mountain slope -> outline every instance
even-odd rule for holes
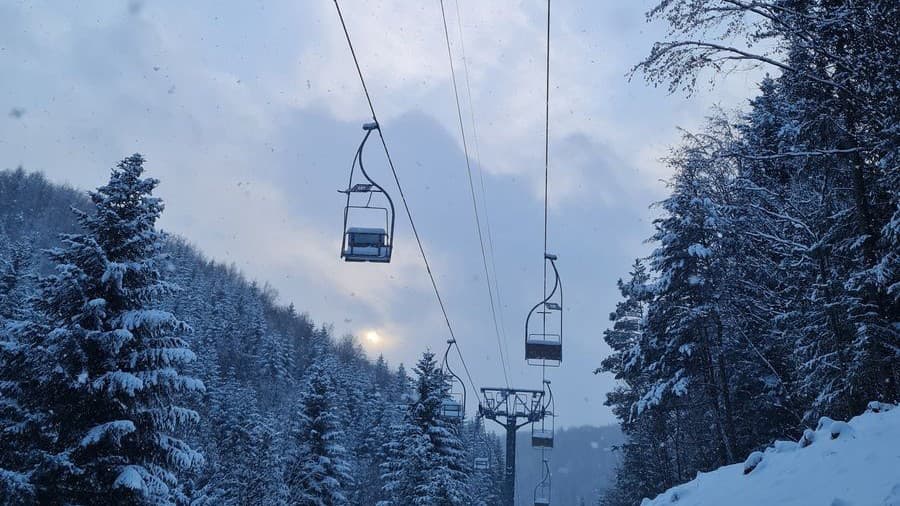
[[[826,506],[900,506],[900,410],[891,405],[872,402],[865,414],[855,417],[848,424],[822,417],[815,432],[808,429],[799,443],[780,441],[763,453],[755,451],[744,463],[726,466],[709,473],[700,473],[693,481],[672,488],[652,500],[644,500],[641,506],[661,506],[671,504],[682,506],[713,506],[727,504],[734,506],[776,505],[785,506],[821,505]]]

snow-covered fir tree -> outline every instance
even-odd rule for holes
[[[343,434],[336,404],[338,397],[332,373],[335,364],[330,357],[323,357],[320,361],[313,364],[307,372],[307,382],[295,411],[296,424],[292,431],[293,448],[289,452],[285,479],[290,491],[288,504],[300,506],[337,506],[349,504],[347,495],[353,480],[347,460],[347,452],[343,445]]]
[[[207,260],[185,239],[165,235],[156,256],[164,258],[166,280],[181,290],[158,289],[153,301],[141,306],[177,316],[194,330],[181,333],[198,359],[164,370],[198,378],[205,384],[205,391],[175,395],[174,403],[193,401],[202,423],[185,425],[171,433],[204,454],[205,464],[178,475],[172,499],[183,499],[197,506],[226,504],[286,506],[293,498],[284,478],[293,454],[300,392],[306,390],[310,366],[317,361],[330,360],[334,387],[331,398],[347,466],[354,479],[343,489],[349,504],[370,504],[389,498],[382,488],[381,465],[389,460],[386,443],[396,436],[395,425],[403,420],[414,395],[404,366],[392,369],[385,360],[368,361],[353,337],[335,338],[329,325],[318,325],[291,304],[281,305],[270,286],[248,282],[236,268]],[[41,176],[20,170],[0,172],[0,277],[5,288],[0,294],[4,323],[0,328],[0,386],[3,390],[0,411],[0,504],[53,504],[55,499],[81,505],[93,500],[74,498],[87,477],[72,456],[88,455],[75,428],[90,429],[89,422],[102,423],[102,412],[78,408],[77,403],[96,405],[110,392],[88,381],[101,365],[85,358],[98,356],[85,339],[68,339],[72,336],[104,337],[85,322],[112,329],[115,315],[106,309],[98,322],[81,316],[75,302],[65,306],[67,314],[76,313],[76,321],[64,319],[48,304],[39,304],[34,280],[57,269],[53,261],[45,261],[41,249],[59,244],[59,233],[66,241],[58,253],[74,258],[43,284],[49,293],[69,294],[73,302],[98,293],[120,305],[102,280],[107,258],[98,258],[102,249],[85,247],[94,235],[80,228],[79,220],[99,215],[93,211],[73,218],[70,208],[90,209],[92,202],[83,193],[51,184]],[[63,378],[73,378],[74,398],[56,388]],[[69,404],[78,417],[60,420],[56,410]],[[79,353],[60,359],[59,347],[64,341]],[[123,288],[133,286],[131,274],[123,277]],[[67,431],[67,443],[56,437],[61,427]],[[112,452],[117,441],[99,444]],[[62,291],[59,284],[69,281],[71,290]],[[144,264],[133,262],[127,265],[135,269]],[[128,446],[130,439],[123,437],[121,446]],[[135,339],[147,337],[140,329]]]
[[[752,2],[669,0],[658,2],[648,15],[669,23],[671,31],[636,68],[654,83],[692,91],[702,71],[735,71],[745,63],[773,65],[779,76],[764,78],[748,110],[734,118],[717,111],[703,131],[687,134],[672,158],[673,178],[653,240],[657,248],[647,264],[649,278],[642,335],[632,357],[619,348],[631,337],[621,334],[618,319],[606,336],[615,352],[602,368],[617,375],[624,384],[608,397],[629,436],[615,487],[605,496],[604,505],[628,505],[720,464],[730,463],[777,438],[796,437],[822,415],[844,420],[861,413],[869,400],[892,402],[900,398],[900,306],[897,244],[900,140],[895,127],[900,121],[896,84],[900,79],[898,16],[900,4],[891,1],[797,0]],[[757,53],[758,47],[778,47],[777,52]],[[743,35],[746,46],[734,43]],[[623,364],[637,364],[630,372]]]
[[[38,412],[34,411],[20,401],[26,394],[28,386],[21,374],[29,355],[28,341],[43,330],[37,323],[37,316],[30,309],[27,289],[33,276],[30,253],[25,242],[9,243],[0,233],[0,247],[8,246],[0,257],[0,430],[0,504],[26,504],[34,500],[35,489],[30,480],[31,471],[39,460],[39,456],[28,442],[41,438]]]
[[[466,459],[466,453],[459,433],[460,425],[444,417],[441,410],[442,403],[449,397],[449,384],[447,378],[436,362],[433,353],[426,351],[416,365],[413,391],[416,398],[408,405],[403,421],[395,428],[395,437],[387,443],[386,452],[388,459],[384,466],[385,491],[390,499],[379,503],[384,506],[430,505],[441,506],[465,505],[470,503]]]
[[[42,281],[40,308],[50,331],[31,345],[49,352],[43,356],[32,356],[27,368],[31,387],[21,401],[28,407],[43,414],[41,430],[50,440],[41,451],[52,457],[33,472],[38,502],[45,504],[173,504],[184,499],[179,477],[203,462],[203,456],[178,436],[183,428],[198,421],[197,412],[180,405],[191,393],[203,390],[203,383],[180,372],[194,357],[184,338],[191,329],[174,315],[154,307],[160,297],[173,293],[177,288],[163,279],[163,237],[154,227],[163,209],[162,202],[151,194],[158,181],[142,177],[144,159],[136,154],[125,159],[113,170],[108,184],[91,193],[92,212],[76,211],[83,233],[64,236],[63,247],[50,251],[57,272]]]

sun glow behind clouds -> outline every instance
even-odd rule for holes
[[[383,340],[382,336],[375,330],[370,330],[365,333],[365,339],[368,344],[372,346],[376,346],[380,344]]]

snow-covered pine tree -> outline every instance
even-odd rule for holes
[[[214,452],[208,456],[208,464],[204,469],[203,495],[205,496],[203,504],[229,506],[259,506],[277,504],[272,498],[278,495],[277,487],[282,484],[277,469],[269,465],[275,439],[275,432],[270,423],[260,411],[254,389],[239,382],[230,370],[220,382],[207,385],[211,392],[209,403],[210,418],[204,422],[206,430],[210,432],[209,439],[216,442]],[[261,463],[266,463],[266,473],[259,472]]]
[[[20,320],[29,318],[27,314],[30,310],[28,298],[29,289],[34,276],[32,263],[33,249],[29,242],[25,240],[21,240],[7,244],[2,244],[7,251],[0,251],[0,327],[4,320]],[[0,234],[0,243],[4,243],[7,239]]]
[[[637,414],[666,402],[670,405],[680,397],[689,395],[706,405],[714,433],[709,435],[711,440],[716,442],[720,465],[736,459],[734,421],[731,398],[729,335],[725,326],[720,302],[725,274],[723,270],[722,242],[727,225],[723,192],[726,170],[721,162],[710,155],[702,143],[689,144],[671,157],[670,162],[676,170],[672,184],[672,195],[660,204],[666,214],[655,221],[656,232],[653,238],[659,245],[651,257],[651,266],[658,274],[646,319],[647,345],[640,349],[642,367],[652,372],[651,384],[635,404]]]
[[[773,64],[781,75],[764,79],[748,113],[736,122],[717,116],[706,131],[686,136],[676,171],[671,197],[663,203],[668,216],[657,222],[659,247],[649,267],[658,287],[647,302],[646,343],[640,347],[638,367],[651,381],[636,392],[653,408],[622,419],[631,426],[616,490],[607,496],[606,504],[633,504],[641,499],[632,492],[653,495],[672,473],[679,482],[715,463],[696,449],[703,440],[731,441],[735,457],[785,434],[793,435],[822,415],[843,419],[858,413],[869,399],[894,399],[900,396],[900,329],[897,324],[898,304],[898,156],[900,143],[895,126],[900,118],[895,84],[900,78],[900,60],[896,59],[900,4],[891,1],[789,0],[751,2],[663,0],[647,14],[670,23],[669,38],[654,45],[649,56],[636,67],[652,82],[670,84],[670,90],[694,88],[699,73],[710,68],[723,75],[745,62]],[[625,404],[638,376],[630,375],[617,403]],[[687,378],[682,396],[671,394],[680,377]],[[778,52],[754,53],[754,47],[780,47]],[[662,462],[670,464],[671,472],[657,473]],[[717,170],[726,177],[706,178]],[[742,34],[747,45],[734,44]]]
[[[466,454],[459,433],[459,425],[445,418],[441,412],[442,404],[449,394],[448,380],[436,362],[433,353],[425,352],[415,368],[414,391],[415,399],[408,405],[404,420],[387,446],[388,461],[385,466],[385,490],[391,499],[380,503],[384,506],[456,506],[470,503],[467,476]]]
[[[40,326],[28,300],[27,289],[32,276],[31,265],[31,249],[25,241],[18,241],[0,250],[0,505],[27,504],[34,500],[34,488],[29,475],[41,457],[33,448],[33,442],[41,438],[40,429],[40,413],[32,411],[22,401],[28,393],[28,385],[21,376],[21,369],[26,364],[29,348],[28,343],[43,330]],[[6,236],[0,233],[0,241],[6,240]],[[0,242],[0,247],[6,246],[6,242]]]
[[[784,317],[786,338],[794,340],[802,368],[797,379],[798,403],[807,405],[805,420],[813,421],[823,413],[843,419],[859,412],[871,398],[891,399],[900,395],[897,348],[900,344],[900,333],[896,325],[896,246],[889,235],[897,208],[897,125],[899,118],[895,88],[900,72],[897,55],[900,32],[893,21],[900,12],[897,1],[875,0],[861,4],[845,0],[794,0],[751,2],[669,0],[658,2],[649,15],[671,23],[670,39],[655,44],[649,56],[637,66],[654,83],[668,82],[671,90],[694,87],[699,72],[710,69],[733,70],[745,62],[771,64],[781,72],[778,82],[781,128],[778,142],[755,145],[763,149],[741,153],[740,159],[782,174],[781,187],[755,186],[751,190],[776,196],[789,184],[792,192],[781,202],[788,213],[766,207],[770,221],[783,222],[796,230],[770,237],[769,247],[788,249],[801,261],[791,259],[780,266],[804,285],[796,310]],[[732,39],[745,35],[748,48],[776,45],[782,50],[764,54],[739,49]],[[789,236],[807,234],[806,240],[792,245]]]
[[[485,431],[483,418],[479,416],[473,420],[463,424],[465,435],[464,441],[467,449],[467,461],[471,469],[469,476],[469,487],[471,498],[471,505],[476,506],[492,506],[501,502],[503,477],[500,471],[504,467],[495,459],[501,453],[498,446],[495,450],[497,439]],[[488,462],[488,469],[474,469],[474,462],[476,458],[485,458]]]
[[[619,382],[615,389],[607,393],[606,403],[621,421],[621,426],[628,439],[619,449],[622,455],[614,482],[605,493],[601,502],[604,506],[625,506],[633,504],[656,491],[678,482],[673,463],[673,454],[668,433],[674,425],[666,421],[675,418],[673,408],[663,409],[658,405],[654,408],[636,413],[635,403],[646,394],[652,386],[653,375],[641,360],[646,358],[642,349],[653,347],[645,338],[643,318],[647,301],[650,295],[649,275],[643,261],[639,259],[633,263],[629,280],[618,280],[618,287],[623,299],[609,316],[614,326],[604,332],[604,340],[614,352],[605,358],[595,373],[611,373]]]
[[[342,444],[343,437],[336,405],[337,390],[332,377],[334,358],[323,356],[307,370],[307,382],[301,394],[295,411],[296,421],[292,431],[293,446],[288,457],[286,472],[286,481],[290,491],[290,504],[300,506],[336,506],[349,504],[346,494],[353,481],[346,458],[346,451]]]
[[[293,354],[283,336],[269,329],[261,337],[259,345],[259,353],[257,359],[256,368],[260,373],[257,380],[260,384],[261,391],[266,395],[262,403],[267,406],[275,406],[283,396],[286,388],[292,381],[291,372],[294,368],[292,362]]]
[[[142,177],[144,159],[136,153],[120,162],[113,170],[108,184],[91,193],[93,212],[75,211],[84,233],[64,236],[64,247],[50,251],[57,273],[43,280],[40,307],[53,329],[37,344],[53,358],[53,364],[32,364],[28,374],[35,374],[38,391],[27,401],[46,414],[43,430],[53,435],[52,445],[43,450],[53,456],[52,465],[44,465],[35,474],[39,502],[46,504],[173,504],[183,499],[178,476],[204,462],[202,456],[177,436],[180,429],[199,420],[196,412],[178,404],[188,395],[203,389],[203,383],[178,371],[195,358],[182,337],[191,330],[171,313],[153,308],[159,297],[172,293],[176,288],[161,278],[162,236],[154,227],[164,205],[152,193],[158,181]]]
[[[385,401],[385,394],[373,384],[366,397],[360,425],[365,428],[359,434],[359,439],[355,441],[353,471],[355,480],[351,504],[375,504],[386,499],[383,489],[381,464],[388,461],[386,446],[393,436],[392,428],[403,418],[403,406]]]
[[[612,406],[614,414],[625,422],[630,419],[633,405],[644,393],[642,387],[646,388],[646,380],[642,381],[643,371],[639,362],[645,302],[649,294],[648,286],[649,276],[643,262],[639,259],[634,261],[628,282],[619,279],[618,288],[624,299],[616,305],[616,310],[610,314],[610,320],[614,322],[612,328],[603,332],[604,340],[613,352],[602,360],[601,367],[594,371],[598,374],[604,372],[611,373],[620,383],[607,396],[606,405]]]

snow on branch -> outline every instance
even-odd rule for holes
[[[122,437],[136,431],[136,428],[133,422],[129,420],[117,420],[99,425],[89,430],[80,443],[80,447],[87,447],[98,443],[102,441],[111,440],[118,444]]]
[[[130,396],[134,396],[136,392],[144,389],[145,383],[138,377],[131,373],[122,371],[111,371],[105,373],[92,382],[92,387],[96,390],[105,391],[109,393],[124,393]]]

